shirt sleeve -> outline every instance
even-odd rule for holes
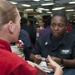
[[[18,39],[23,41],[25,46],[30,47],[31,45],[30,38],[28,32],[27,32],[22,29],[20,32],[19,38]]]
[[[26,64],[27,65],[23,64],[19,66],[9,75],[37,75],[37,69],[31,66]]]
[[[36,54],[41,54],[41,47],[39,41],[39,39],[38,39],[35,44],[34,48],[32,49],[31,53]]]

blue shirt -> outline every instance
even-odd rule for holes
[[[49,34],[46,34],[40,37],[39,38],[36,42],[35,46],[32,50],[32,53],[35,54],[39,54],[43,57],[47,57],[49,55],[60,58],[67,59],[73,59],[75,56],[75,36],[68,33],[65,33],[62,38],[56,39],[58,40],[54,40],[50,37],[52,36],[51,33],[47,33]]]
[[[32,50],[31,45],[30,38],[28,32],[22,29],[21,28],[20,34],[18,39],[23,41],[24,45],[24,49],[25,59],[28,60],[30,59],[31,48]]]
[[[28,32],[22,29],[21,28],[19,38],[18,39],[23,41],[23,42],[26,47],[30,47],[31,45],[30,38]]]

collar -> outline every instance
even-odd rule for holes
[[[51,39],[50,39],[52,35],[51,34],[50,32],[47,36],[47,38],[44,44],[44,46],[50,45],[49,46],[51,45]],[[63,44],[64,45],[67,39],[68,33],[64,33],[64,34],[61,41],[60,41],[59,45]]]
[[[11,52],[10,44],[6,41],[1,39],[0,40],[0,49],[6,50]]]

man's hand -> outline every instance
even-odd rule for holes
[[[51,59],[55,61],[56,63],[61,64],[61,59],[56,57],[51,56]]]
[[[30,63],[31,66],[36,68],[38,72],[38,75],[47,75],[45,71],[38,65],[37,64],[30,61],[27,61],[29,65]]]
[[[40,64],[42,58],[40,54],[39,56],[38,54],[34,56],[34,62],[38,64]]]
[[[46,60],[47,62],[48,67],[52,68],[52,71],[54,71],[54,75],[62,75],[63,73],[62,68],[59,66],[61,65],[59,65],[54,61],[52,59],[49,55]]]

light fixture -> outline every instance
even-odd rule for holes
[[[49,13],[53,13],[51,12],[46,12]]]
[[[43,0],[46,1],[52,1],[50,0]]]
[[[42,8],[38,8],[38,10],[50,11],[49,10],[49,9]]]
[[[26,7],[30,7],[31,5],[26,4],[22,4],[22,6]]]
[[[48,11],[49,11],[49,9],[43,9],[41,10]]]
[[[53,10],[61,10],[65,8],[66,7],[57,7],[55,8],[51,9]]]
[[[10,2],[13,4],[17,4],[17,2],[9,1]]]
[[[67,9],[69,10],[65,10],[68,11],[74,11],[74,9]]]
[[[73,2],[69,2],[69,4],[75,4],[75,1],[71,1]]]
[[[26,9],[26,11],[33,11],[35,9]]]
[[[35,1],[41,1],[39,0],[32,0]]]
[[[40,13],[42,13],[42,9],[44,8],[37,8],[36,11]]]
[[[43,6],[54,5],[54,3],[45,3],[43,4],[40,5]]]

